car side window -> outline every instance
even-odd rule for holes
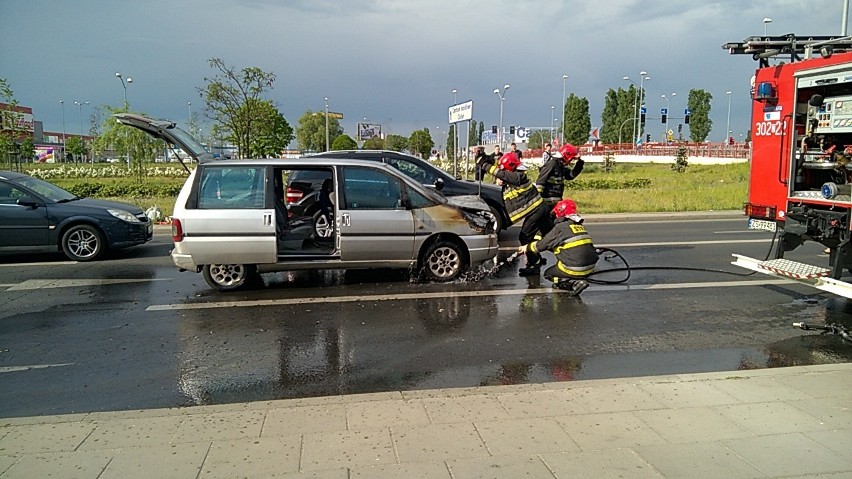
[[[422,184],[430,184],[434,182],[436,178],[432,173],[421,166],[412,162],[396,158],[388,158],[387,163],[396,168],[407,176]]]
[[[198,203],[198,209],[256,209],[264,207],[265,189],[265,167],[211,167],[202,169],[201,185]]]
[[[381,171],[369,168],[357,167],[345,167],[343,171],[343,183],[344,203],[346,209],[402,209],[401,195],[401,186],[399,180]]]
[[[18,199],[23,197],[28,196],[26,192],[15,186],[7,183],[0,182],[0,204],[8,204],[15,205]]]

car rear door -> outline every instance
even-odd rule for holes
[[[343,261],[366,261],[386,262],[409,261],[414,257],[415,233],[415,224],[413,214],[403,205],[401,181],[384,169],[359,166],[344,166],[339,177],[340,223],[340,254]]]
[[[195,193],[196,198],[191,207],[187,207],[181,219],[187,248],[196,264],[267,264],[276,262],[276,240],[274,216],[274,209],[265,207],[267,168],[263,165],[209,165],[200,166],[200,175]]]

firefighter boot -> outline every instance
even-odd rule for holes
[[[527,266],[519,269],[519,276],[523,277],[528,276],[537,276],[540,274],[541,266],[544,263],[542,255],[532,254],[528,252],[527,255]]]
[[[571,283],[570,295],[575,296],[579,296],[581,292],[585,290],[589,285],[587,281],[583,280],[573,280]]]

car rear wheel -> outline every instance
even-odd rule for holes
[[[423,271],[427,279],[435,281],[450,281],[455,279],[467,268],[466,257],[461,246],[454,242],[448,241],[440,241],[431,245],[426,251],[423,262]]]
[[[329,219],[322,211],[318,211],[313,214],[315,228],[315,232],[317,237],[321,239],[327,239],[332,237],[334,230],[334,225]]]
[[[106,249],[104,236],[98,228],[87,224],[81,224],[70,227],[63,235],[61,242],[62,249],[66,256],[72,260],[82,262],[96,260]]]
[[[259,277],[254,265],[234,264],[211,264],[203,266],[203,275],[205,280],[211,287],[224,292],[237,290],[248,287],[256,282]]]

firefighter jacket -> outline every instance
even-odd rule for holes
[[[568,217],[557,218],[554,228],[540,240],[527,245],[527,251],[538,253],[547,250],[552,251],[556,257],[558,270],[568,276],[578,278],[584,278],[593,272],[599,258],[591,238],[583,224]]]
[[[564,180],[572,180],[578,176],[582,171],[584,166],[584,160],[577,158],[572,169],[563,163],[562,159],[551,156],[550,155],[539,170],[539,175],[536,181],[536,187],[542,197],[551,202],[557,202],[563,199]]]
[[[496,165],[482,164],[481,170],[490,174],[503,181],[502,190],[502,194],[505,206],[512,224],[517,222],[525,217],[543,204],[543,200],[526,174],[520,171],[509,171],[501,169]]]

